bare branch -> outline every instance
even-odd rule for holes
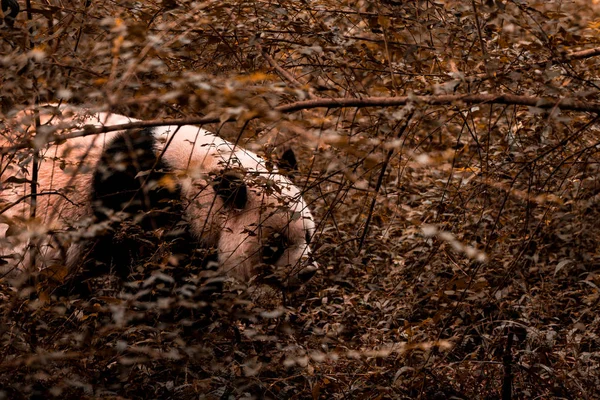
[[[300,101],[276,107],[274,110],[284,114],[305,110],[320,108],[334,109],[339,108],[396,107],[403,106],[409,103],[429,105],[453,105],[462,104],[466,105],[485,104],[519,105],[544,109],[557,109],[583,112],[600,113],[600,103],[579,100],[572,98],[548,98],[524,96],[505,94],[478,94],[476,95],[444,95],[422,96],[377,97],[363,98],[335,98]],[[197,117],[195,118],[168,119],[140,121],[123,124],[97,127],[91,125],[64,135],[57,136],[51,142],[96,134],[132,129],[136,129],[163,126],[202,125],[211,123],[224,122],[218,117]],[[31,147],[30,142],[24,142],[13,146],[0,148],[0,154],[7,154],[15,150]],[[236,121],[235,116],[231,116],[227,121]],[[257,115],[250,118],[255,119],[261,116]]]
[[[467,105],[487,103],[492,104],[519,105],[547,109],[558,108],[565,110],[600,113],[600,103],[584,101],[571,98],[545,98],[504,94],[492,95],[480,94],[478,95],[445,95],[423,96],[376,97],[360,99],[356,98],[338,98],[302,101],[280,106],[275,109],[280,112],[286,113],[315,108],[337,108],[354,107],[358,108],[373,107],[386,107],[403,106],[410,102],[432,105],[448,105],[456,103],[462,103]]]

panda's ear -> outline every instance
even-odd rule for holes
[[[246,184],[243,179],[243,175],[234,171],[223,171],[223,172],[215,176],[213,180],[212,185],[215,191],[223,200],[226,206],[233,207],[237,209],[245,209],[248,199],[248,190]]]
[[[278,163],[278,168],[285,172],[290,171],[298,171],[298,165],[297,160],[295,154],[291,148],[287,148],[282,154],[279,158]]]

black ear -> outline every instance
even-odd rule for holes
[[[278,163],[278,167],[283,171],[298,171],[298,165],[297,160],[294,153],[292,149],[288,148],[283,153],[279,159]]]
[[[240,173],[233,171],[224,171],[215,177],[212,184],[215,191],[223,200],[226,206],[233,207],[237,209],[241,209],[245,208],[248,200],[248,191],[242,175]]]

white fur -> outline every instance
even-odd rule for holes
[[[198,243],[218,248],[219,267],[222,272],[245,281],[259,272],[261,239],[270,233],[284,230],[289,238],[289,246],[275,266],[287,268],[291,276],[305,268],[310,249],[305,239],[306,232],[312,237],[315,227],[313,218],[298,188],[275,170],[269,172],[262,158],[198,127],[190,126],[162,126],[153,129],[157,139],[156,154],[163,154],[163,160],[173,170],[182,189],[186,218]],[[13,254],[17,257],[10,267],[31,265],[24,243],[37,244],[36,269],[59,263],[73,269],[81,260],[81,249],[67,229],[78,228],[77,234],[90,234],[92,212],[90,199],[93,173],[103,151],[121,132],[111,132],[71,139],[62,144],[46,146],[41,153],[43,157],[39,167],[37,211],[35,220],[30,219],[29,199],[23,200],[30,192],[30,184],[5,182],[9,177],[32,178],[19,168],[26,167],[31,174],[31,160],[2,159],[0,210],[17,203],[0,215],[0,255]],[[225,168],[235,168],[245,171],[248,188],[248,203],[244,209],[236,210],[226,206],[210,187],[209,173],[219,171]],[[46,111],[41,112],[41,125],[49,124],[63,133],[62,126],[81,128],[85,125],[107,126],[138,121],[121,115],[104,113],[89,115],[77,109],[62,105],[60,117]],[[1,146],[14,144],[26,137],[33,124],[32,113],[20,113],[16,123],[10,124],[0,141]],[[255,179],[267,185],[275,185],[279,190],[269,191]],[[40,140],[43,133],[41,129],[36,135]]]

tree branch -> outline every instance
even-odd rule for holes
[[[492,104],[519,105],[546,109],[559,108],[563,110],[580,111],[600,113],[600,103],[596,102],[583,101],[571,98],[548,98],[501,94],[496,95],[480,94],[476,95],[443,95],[421,96],[378,97],[362,98],[337,98],[301,101],[274,108],[279,112],[286,113],[315,108],[337,108],[354,107],[358,108],[373,107],[386,107],[403,106],[410,102],[417,104],[436,105],[447,105],[461,103],[468,105],[485,103]]]
[[[275,107],[274,110],[283,114],[318,108],[334,109],[339,108],[396,107],[403,106],[409,103],[440,106],[449,105],[499,104],[508,105],[517,105],[540,108],[548,110],[556,108],[564,110],[596,113],[600,113],[600,103],[587,101],[571,98],[551,98],[535,97],[505,94],[477,94],[473,95],[446,95],[382,97],[356,98],[334,98],[300,101]],[[211,123],[224,122],[218,117],[194,117],[196,118],[168,119],[140,121],[123,124],[97,127],[90,125],[83,128],[54,138],[51,142],[96,134],[132,129],[136,129],[163,126],[202,125]],[[26,141],[13,146],[0,148],[0,154],[7,154],[15,150],[31,147],[30,141]],[[237,119],[233,116],[226,121],[233,121]],[[259,114],[250,119],[260,118]]]

